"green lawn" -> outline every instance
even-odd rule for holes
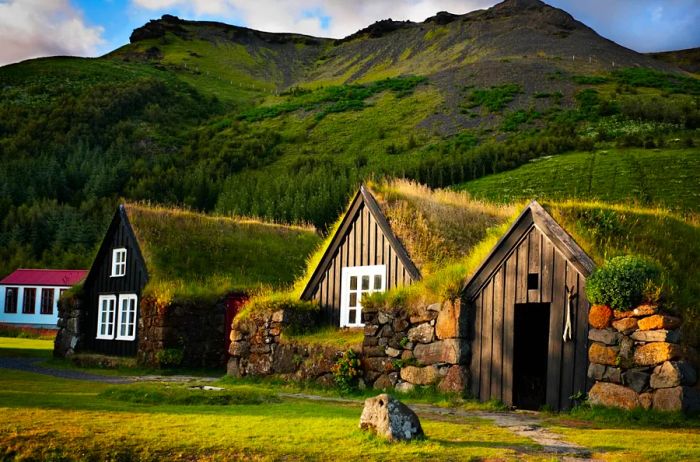
[[[428,439],[410,443],[389,444],[357,429],[362,405],[358,402],[334,402],[279,398],[276,393],[290,390],[277,384],[224,380],[214,383],[225,390],[215,392],[188,389],[197,381],[184,384],[141,384],[115,385],[62,379],[30,373],[1,369],[0,379],[0,460],[106,460],[119,461],[142,460],[480,460],[553,460],[538,445],[480,417],[457,418],[444,415],[421,415],[421,421]],[[698,460],[700,456],[700,426],[696,421],[668,420],[673,428],[663,428],[665,419],[629,425],[605,415],[600,419],[572,414],[543,416],[545,426],[568,439],[591,449],[594,457],[605,460]],[[50,341],[0,338],[0,355],[31,355],[38,351],[47,354]]]
[[[511,202],[526,199],[569,199],[600,200],[608,202],[625,203],[633,202],[642,205],[654,204],[682,210],[700,211],[700,148],[651,150],[611,148],[594,152],[583,152],[540,158],[516,169],[465,183],[457,187],[478,197],[500,202]]]

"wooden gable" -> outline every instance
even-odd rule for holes
[[[420,272],[407,253],[401,242],[397,239],[375,199],[367,188],[361,186],[350,205],[320,262],[311,277],[301,296],[302,300],[316,300],[321,307],[324,321],[332,325],[338,325],[340,318],[342,268],[354,266],[379,265],[387,265],[386,290],[411,283],[421,278]]]
[[[515,310],[530,304],[547,304],[549,311],[547,350],[546,404],[553,409],[568,409],[571,405],[570,396],[587,390],[587,345],[589,304],[585,295],[585,280],[594,268],[593,262],[573,240],[538,203],[533,202],[524,211],[497,244],[481,266],[465,286],[463,292],[463,303],[469,307],[471,334],[471,392],[482,400],[497,399],[509,405],[514,405]],[[567,289],[575,294],[571,302],[572,339],[564,342],[563,335],[568,307]]]
[[[125,356],[134,356],[137,350],[138,336],[138,322],[136,339],[132,341],[116,341],[96,339],[98,300],[99,295],[110,294],[136,294],[140,299],[142,290],[148,279],[148,274],[138,241],[129,222],[125,207],[120,205],[114,215],[84,283],[84,301],[87,307],[87,314],[83,321],[83,326],[81,331],[85,332],[83,349],[112,355]],[[127,248],[126,274],[122,277],[111,277],[112,249],[116,248]],[[137,316],[141,312],[137,307]]]

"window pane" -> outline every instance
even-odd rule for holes
[[[357,288],[357,277],[355,276],[351,276],[350,279],[350,289],[352,290],[356,290]]]
[[[363,276],[362,277],[362,290],[368,290],[370,286],[370,277],[367,275]]]
[[[349,324],[355,324],[356,322],[356,310],[350,310],[349,313]]]
[[[351,293],[350,294],[349,303],[349,307],[353,307],[357,306],[357,293],[353,292]]]
[[[6,295],[4,311],[7,313],[17,313],[17,294],[18,288],[7,287],[6,290]]]
[[[36,289],[32,288],[24,288],[24,296],[22,312],[26,314],[34,314],[35,310],[36,293]]]
[[[381,290],[382,286],[382,275],[375,275],[374,278],[374,290]]]

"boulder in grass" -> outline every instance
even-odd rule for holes
[[[411,440],[424,437],[424,433],[417,415],[408,407],[388,394],[380,394],[378,396],[365,400],[364,408],[360,419],[360,429],[371,431],[377,435],[385,438],[390,441],[402,441]]]

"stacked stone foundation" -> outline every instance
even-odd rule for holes
[[[356,353],[360,355],[362,371],[359,387],[372,387],[379,390],[394,389],[407,392],[417,387],[435,386],[439,391],[462,393],[468,386],[468,370],[464,365],[469,361],[466,320],[460,314],[460,302],[447,302],[426,306],[415,315],[403,310],[394,311],[365,309],[363,313],[364,329],[364,341]],[[323,385],[332,385],[335,381],[331,370],[343,353],[342,349],[317,345],[306,345],[283,339],[282,329],[314,325],[313,314],[281,310],[273,313],[235,321],[231,336],[230,359],[228,363],[228,374],[235,377],[276,375],[290,380],[313,381]]]
[[[434,386],[442,392],[464,393],[468,384],[468,369],[464,366],[469,360],[469,348],[467,338],[466,316],[460,316],[461,304],[457,301],[427,305],[413,314],[403,310],[392,311],[384,310],[367,310],[363,313],[365,334],[362,351],[364,376],[366,383],[379,390],[394,389],[401,391],[408,391],[421,386]]]
[[[593,404],[629,409],[640,408],[664,411],[691,411],[700,410],[700,391],[697,387],[697,374],[693,363],[696,358],[692,351],[681,346],[681,319],[667,314],[654,305],[643,305],[627,311],[614,310],[604,305],[592,306],[589,315],[589,361],[588,376],[594,383],[589,393],[589,401]]]
[[[252,315],[248,318],[235,320],[231,335],[230,357],[228,361],[227,374],[234,377],[254,376],[259,377],[274,375],[290,380],[301,381],[312,381],[324,386],[332,386],[334,382],[332,368],[344,352],[337,348],[318,345],[306,345],[282,338],[282,329],[294,329],[296,325],[308,327],[316,325],[313,313],[288,310],[279,310],[273,313]]]

